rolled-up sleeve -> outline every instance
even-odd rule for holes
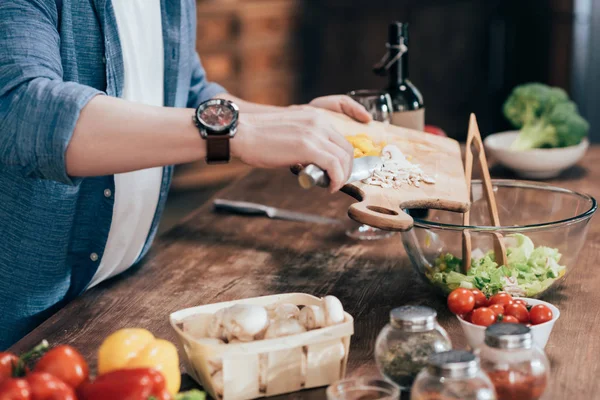
[[[196,53],[193,61],[192,70],[192,74],[187,107],[196,108],[199,104],[216,96],[216,95],[223,94],[227,92],[222,86],[216,83],[208,81],[204,68],[203,68],[198,54]]]
[[[64,82],[60,51],[60,38],[56,27],[58,18],[55,2],[42,0],[13,0],[0,2],[0,165],[4,168],[18,169],[27,177],[47,179],[69,184],[75,184],[67,174],[65,162],[65,153],[81,111],[94,96],[104,93],[91,87],[72,82]]]

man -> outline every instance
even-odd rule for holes
[[[230,155],[258,167],[287,167],[296,163],[315,163],[326,169],[332,180],[331,190],[338,190],[349,175],[353,150],[320,108],[343,112],[365,123],[371,118],[361,106],[342,95],[315,99],[310,105],[283,108],[253,104],[230,96],[221,86],[208,82],[195,49],[195,0],[1,0],[0,5],[0,322],[0,349],[8,347],[59,307],[95,284],[123,272],[142,258],[152,242],[168,191],[173,165],[206,158],[210,161],[227,161]]]

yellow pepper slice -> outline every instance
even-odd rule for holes
[[[98,350],[98,371],[99,375],[116,370],[134,368],[154,368],[162,373],[166,381],[167,390],[173,395],[179,392],[181,381],[177,349],[174,344],[166,340],[155,338],[153,334],[145,329],[131,328],[117,331],[107,337]]]

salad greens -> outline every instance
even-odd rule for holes
[[[475,250],[472,255],[471,267],[466,275],[461,273],[461,259],[451,254],[442,254],[435,260],[435,264],[427,269],[426,276],[433,284],[439,287],[447,293],[459,287],[471,289],[476,288],[480,290],[488,297],[500,291],[505,291],[513,295],[533,297],[544,291],[565,274],[567,268],[559,264],[561,255],[557,249],[543,246],[535,247],[530,238],[521,234],[515,234],[506,237],[508,265],[499,267],[494,260],[494,252],[490,251],[484,254],[480,250]]]

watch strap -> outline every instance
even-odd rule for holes
[[[206,156],[206,160],[207,164],[217,164],[228,163],[230,160],[230,136],[211,136],[209,135],[206,139],[207,152]]]

